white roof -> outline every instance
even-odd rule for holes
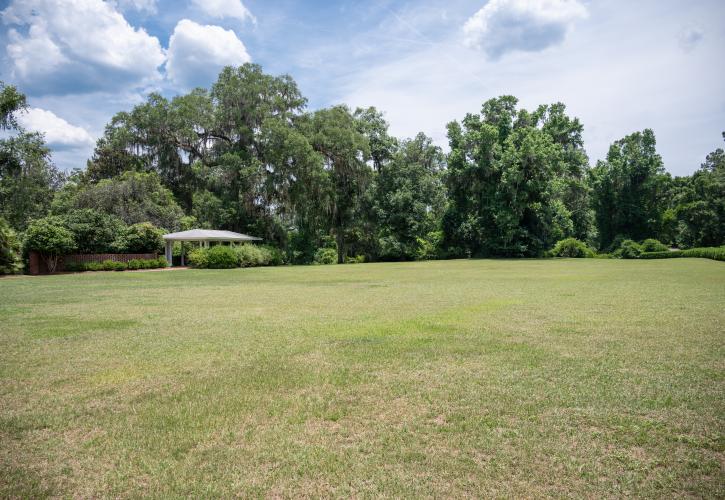
[[[163,240],[180,241],[255,241],[262,239],[244,234],[228,231],[201,229],[194,229],[180,232],[170,233],[163,235]]]

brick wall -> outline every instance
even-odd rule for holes
[[[154,253],[147,253],[143,254],[75,254],[63,256],[59,260],[56,268],[56,272],[63,272],[66,263],[85,263],[94,262],[101,263],[106,260],[110,260],[120,262],[127,262],[134,259],[145,260],[158,258],[158,254]],[[45,262],[36,251],[31,251],[29,255],[29,263],[28,270],[29,274],[47,274],[48,270]]]

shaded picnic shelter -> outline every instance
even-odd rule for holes
[[[260,238],[230,231],[201,229],[192,229],[192,230],[170,233],[163,235],[165,243],[165,256],[170,266],[173,266],[173,244],[176,242],[193,242],[198,243],[200,247],[208,248],[211,243],[241,243],[262,240]],[[184,247],[182,244],[181,265],[184,266]]]

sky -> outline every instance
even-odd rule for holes
[[[604,158],[610,143],[644,127],[654,129],[666,169],[674,175],[687,175],[698,169],[708,152],[722,146],[725,127],[725,1],[721,0],[427,0],[405,1],[383,0],[0,0],[0,80],[15,85],[28,96],[29,110],[19,118],[25,128],[43,132],[60,169],[84,168],[96,141],[113,115],[142,102],[154,90],[170,98],[198,86],[209,87],[223,66],[255,62],[270,74],[291,74],[308,100],[308,110],[344,103],[352,107],[373,105],[384,112],[394,136],[411,137],[422,130],[446,150],[446,123],[477,112],[487,99],[505,94],[515,95],[527,110],[546,103],[561,102],[584,124],[584,142],[592,164]]]

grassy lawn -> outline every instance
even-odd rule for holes
[[[0,496],[96,496],[466,496],[725,496],[725,263],[701,259],[643,260],[487,260],[170,272],[106,273],[0,279]]]

